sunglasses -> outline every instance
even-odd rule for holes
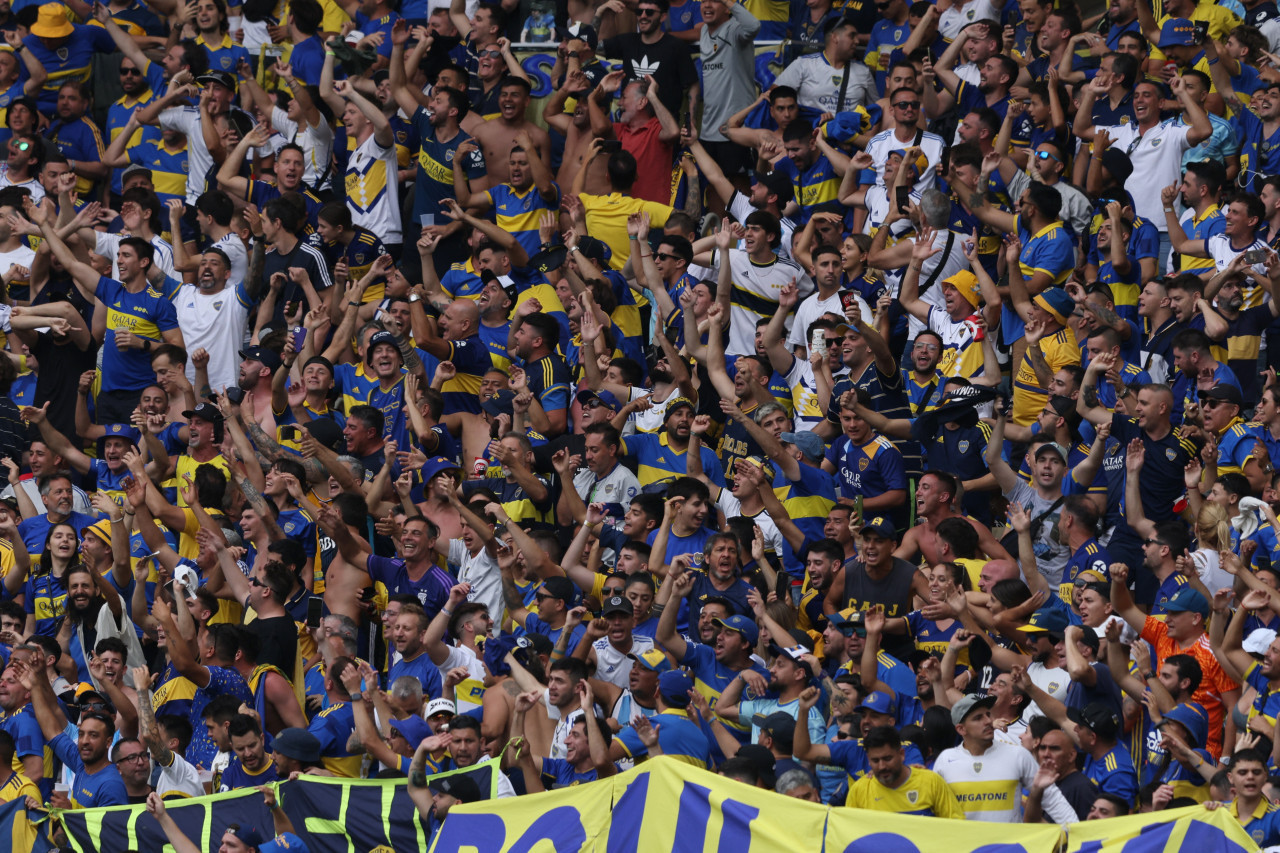
[[[142,72],[139,68],[129,68],[121,67],[118,72],[123,76],[141,76]]]
[[[854,737],[853,733],[844,731],[838,731],[834,736],[835,739],[842,740],[849,739],[853,739]]]
[[[478,54],[479,58],[489,57],[494,58],[498,58],[502,56],[501,51],[495,50],[486,50],[488,51],[483,51]]]
[[[606,588],[601,591],[606,597],[617,596],[622,596],[624,593],[624,588]]]
[[[544,593],[535,593],[535,599],[539,601],[551,599],[555,599],[556,597],[552,595]]]
[[[838,629],[844,637],[850,637],[857,636],[865,639],[867,633],[865,628],[852,626],[843,626]]]
[[[1041,160],[1048,160],[1052,159],[1056,162],[1062,162],[1058,157],[1047,151],[1036,151],[1035,156]]]
[[[661,12],[659,9],[651,8],[643,8],[641,9],[637,9],[636,14],[639,17],[661,16]]]
[[[31,148],[31,143],[24,141],[21,141],[14,143],[10,146],[10,151],[15,150],[21,152],[25,152]]]
[[[248,577],[248,583],[252,586],[258,587],[265,586],[260,580],[255,577]]]
[[[1215,408],[1225,403],[1227,401],[1216,399],[1204,399],[1201,404],[1204,408]]]
[[[659,260],[670,260],[676,257],[672,254],[661,252],[655,252],[654,257]]]
[[[583,404],[583,408],[589,409],[593,409],[601,407],[604,405],[600,400],[596,399],[592,399]]]
[[[899,102],[892,105],[894,108],[903,109],[918,109],[922,103],[917,100],[909,101]]]

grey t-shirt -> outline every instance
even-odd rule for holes
[[[1056,540],[1056,529],[1061,507],[1061,502],[1040,522],[1038,535],[1032,537],[1038,571],[1047,579],[1051,587],[1056,588],[1060,583],[1065,566],[1070,556],[1070,549]],[[1020,479],[1015,488],[1005,495],[1011,503],[1020,503],[1033,522],[1049,510],[1057,499],[1044,499],[1025,482]]]
[[[761,27],[760,23],[740,2],[730,5],[731,17],[712,33],[710,26],[704,27],[700,35],[703,112],[701,126],[701,140],[717,142],[726,141],[726,137],[720,132],[720,127],[733,115],[751,103],[757,96],[754,71],[755,63],[754,39]]]

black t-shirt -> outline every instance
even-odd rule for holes
[[[35,405],[40,406],[49,401],[48,419],[54,429],[66,436],[73,446],[79,447],[82,442],[75,429],[75,413],[78,391],[77,381],[80,375],[95,366],[95,348],[91,346],[86,352],[82,350],[68,339],[64,338],[58,343],[50,333],[39,334],[35,345],[31,350],[39,366],[36,376]]]
[[[1098,794],[1097,786],[1082,772],[1077,771],[1057,781],[1056,786],[1063,795],[1082,821],[1086,819]]]
[[[268,250],[264,258],[262,282],[268,286],[273,274],[279,272],[288,277],[289,267],[300,267],[306,271],[316,292],[321,294],[333,285],[327,260],[321,250],[301,236],[294,248],[289,253],[282,253],[273,248]],[[274,329],[284,328],[284,310],[286,303],[306,302],[302,287],[288,279],[277,299],[270,325]]]
[[[290,676],[293,672],[297,651],[298,627],[292,617],[286,615],[282,616],[255,619],[246,626],[258,636],[260,645],[257,662],[261,665],[273,665]]]
[[[643,78],[651,75],[655,77],[659,88],[659,99],[672,115],[678,117],[684,93],[693,85],[698,82],[690,45],[667,33],[654,44],[645,44],[637,32],[620,34],[601,43],[600,54],[608,58],[619,60],[629,79]]]

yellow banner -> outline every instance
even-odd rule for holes
[[[779,796],[663,756],[607,780],[525,797],[454,806],[434,840],[431,853],[534,851],[538,853],[668,851],[675,853],[750,853],[779,850],[806,853],[1055,853],[1066,836],[1066,853],[1090,853],[1113,850],[1128,853],[1174,853],[1184,849],[1200,853],[1250,853],[1259,849],[1225,809],[1209,811],[1201,807],[1076,824],[1066,830],[1054,825],[998,825],[825,806]]]

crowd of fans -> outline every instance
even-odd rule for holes
[[[884,811],[997,822],[1075,822],[1198,803],[1227,809],[1260,845],[1280,844],[1280,483],[1272,461],[1280,451],[1280,13],[1272,0],[1115,0],[1086,21],[1068,0],[914,2],[569,0],[556,9],[469,0],[114,1],[0,5],[0,144],[0,476],[0,800],[68,810],[144,802],[179,853],[201,850],[164,811],[167,798],[261,787],[275,825],[228,827],[220,849],[267,853],[300,843],[270,784],[300,774],[402,778],[431,832],[454,804],[584,784],[661,754],[796,798]],[[550,97],[533,101],[535,79],[512,51],[520,36],[555,37]],[[503,772],[426,778],[495,758]]]

